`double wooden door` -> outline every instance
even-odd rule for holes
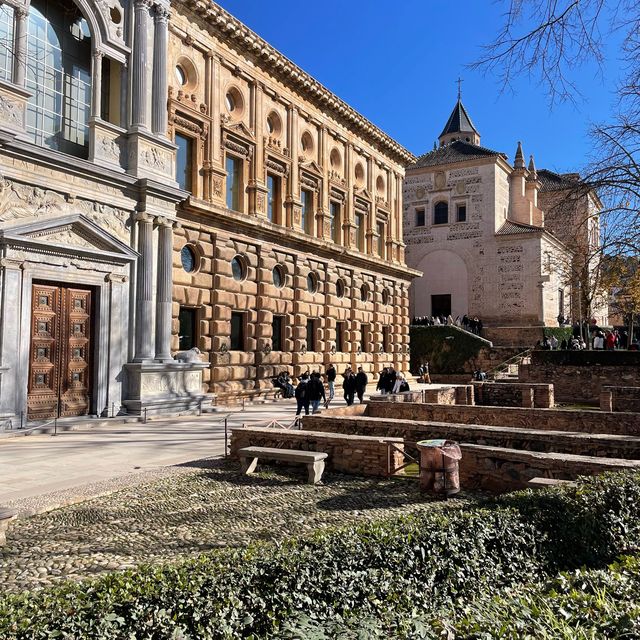
[[[86,415],[90,409],[92,350],[92,323],[93,317],[91,289],[48,284],[33,284],[32,291],[30,364],[28,391],[28,418],[33,419]]]

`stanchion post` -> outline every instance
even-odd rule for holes
[[[243,396],[242,401],[242,411],[245,411],[245,399]]]
[[[225,441],[224,458],[228,457],[228,417],[225,417],[224,422],[224,431]]]
[[[147,422],[147,410],[146,406],[143,410],[143,423],[146,424]]]
[[[24,415],[24,411],[21,411],[20,414],[20,427],[18,428],[23,429],[24,427],[23,428]]]
[[[56,410],[54,418],[54,436],[57,436],[57,425],[59,410],[59,399],[58,397],[56,404]]]

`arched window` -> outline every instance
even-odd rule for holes
[[[26,66],[26,88],[32,92],[27,109],[27,132],[36,144],[79,157],[88,157],[88,126],[91,98],[91,36],[88,24],[75,4],[69,0],[32,0],[29,11]]]
[[[434,209],[434,217],[433,224],[435,225],[448,223],[448,203],[442,201],[435,204]]]

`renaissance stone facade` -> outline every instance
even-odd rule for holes
[[[557,326],[559,316],[578,319],[578,310],[571,304],[572,274],[576,247],[565,242],[570,230],[591,215],[597,228],[597,212],[592,206],[598,198],[590,198],[589,207],[574,207],[570,218],[559,221],[557,214],[552,227],[546,226],[544,206],[551,202],[548,172],[537,172],[532,156],[527,167],[520,142],[512,165],[506,155],[481,146],[480,136],[459,99],[440,137],[440,147],[422,156],[408,168],[404,188],[404,225],[408,265],[424,273],[411,286],[411,316],[478,316],[484,321],[486,336],[500,344],[528,344],[541,338],[540,326]],[[584,239],[586,243],[597,241],[597,229]],[[561,235],[553,232],[563,223],[567,230]],[[556,201],[561,191],[555,190]]]
[[[0,5],[0,413],[3,420],[73,415],[181,411],[198,407],[207,392],[234,393],[271,386],[269,377],[285,367],[292,375],[333,362],[337,365],[362,363],[371,372],[389,363],[403,370],[408,363],[408,285],[413,273],[405,267],[401,222],[403,168],[413,156],[214,3],[180,3],[172,6],[164,0],[12,0]]]
[[[414,275],[405,265],[401,223],[404,168],[414,157],[217,5],[187,2],[172,7],[169,44],[169,131],[178,148],[177,179],[191,195],[179,207],[180,228],[174,235],[173,349],[198,347],[211,365],[204,373],[208,389],[220,396],[272,388],[271,378],[284,369],[295,377],[308,370],[322,370],[331,361],[340,370],[357,364],[374,374],[387,364],[406,371],[409,361],[408,318],[408,286]]]

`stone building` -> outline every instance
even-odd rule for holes
[[[334,360],[335,364],[365,362],[370,370],[388,363],[403,368],[408,361],[408,284],[412,273],[404,264],[401,219],[402,168],[414,157],[215,4],[185,3],[172,7],[164,0],[10,0],[0,5],[0,329],[0,417],[14,421],[23,413],[32,418],[148,411],[179,411],[196,407],[207,391],[236,391],[264,386],[269,376],[285,366],[293,373]],[[203,350],[202,362],[174,361],[175,350],[193,346]]]
[[[565,243],[566,234],[558,235],[545,223],[544,198],[547,172],[537,172],[532,155],[527,166],[520,142],[512,165],[506,155],[480,145],[480,134],[471,121],[459,98],[439,138],[440,146],[418,158],[407,170],[404,188],[404,228],[408,265],[424,273],[411,284],[411,316],[477,316],[483,320],[486,336],[500,343],[531,344],[541,338],[540,326],[557,326],[557,316],[572,317],[570,268],[573,258],[571,246]]]

